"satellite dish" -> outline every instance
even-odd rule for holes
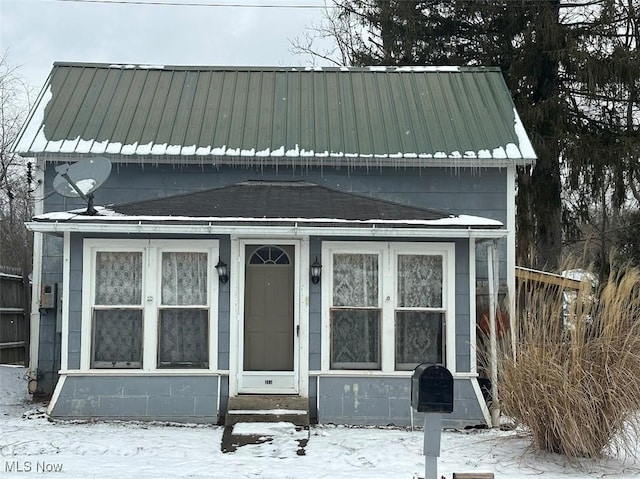
[[[106,158],[100,157],[96,157],[79,161],[71,165],[67,164],[60,165],[54,168],[58,174],[54,179],[53,186],[56,191],[63,196],[75,198],[79,197],[87,202],[87,209],[86,214],[91,215],[95,215],[96,211],[93,207],[93,192],[99,188],[109,176],[111,171],[111,162]]]

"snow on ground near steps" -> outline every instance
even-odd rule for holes
[[[312,426],[305,456],[297,456],[295,448],[283,448],[276,444],[246,445],[231,453],[225,454],[220,451],[223,428],[216,426],[170,426],[159,424],[113,422],[79,423],[47,421],[41,405],[22,404],[14,399],[22,397],[27,385],[21,378],[26,370],[0,366],[0,478],[58,477],[71,478],[161,478],[184,477],[196,478],[333,479],[377,479],[414,478],[424,475],[423,432],[399,429],[353,428],[338,426]],[[467,432],[443,432],[438,473],[450,479],[453,472],[493,472],[496,479],[530,479],[536,477],[578,479],[607,478],[628,479],[640,477],[640,462],[625,462],[615,459],[583,462],[583,469],[577,469],[560,455],[531,453],[528,441],[517,433],[490,430]]]
[[[233,426],[233,434],[240,435],[249,435],[268,436],[273,435],[296,436],[297,430],[296,426],[289,422],[252,422],[248,423],[238,423]]]

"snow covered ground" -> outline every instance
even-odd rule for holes
[[[25,368],[0,366],[0,479],[7,477],[136,478],[188,477],[193,478],[269,478],[277,479],[363,478],[414,478],[424,475],[423,432],[397,429],[352,428],[339,426],[318,426],[312,428],[305,455],[298,457],[295,433],[287,434],[288,427],[279,427],[283,434],[270,443],[240,447],[236,452],[224,454],[220,451],[222,428],[217,426],[183,426],[137,423],[81,423],[51,422],[46,417],[42,406],[27,403]],[[640,477],[640,461],[613,458],[597,461],[583,461],[580,466],[571,463],[560,455],[532,453],[528,440],[516,432],[487,430],[467,432],[443,432],[438,472],[446,478],[451,479],[453,472],[493,472],[496,479],[565,478],[605,478],[628,479]]]

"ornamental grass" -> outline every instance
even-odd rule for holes
[[[536,449],[563,454],[573,458],[592,458],[623,451],[631,455],[637,454],[640,411],[640,271],[627,267],[611,273],[606,282],[595,289],[588,281],[583,281],[579,290],[568,303],[563,296],[563,288],[554,285],[539,286],[520,293],[518,323],[516,330],[516,361],[511,353],[511,346],[505,347],[499,359],[499,394],[502,411],[530,431]]]

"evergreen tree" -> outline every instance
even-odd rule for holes
[[[518,174],[518,260],[519,264],[542,268],[558,267],[561,257],[563,219],[571,220],[580,215],[580,209],[563,214],[561,196],[563,186],[580,190],[584,211],[601,196],[607,178],[614,178],[616,190],[615,200],[621,204],[630,188],[640,184],[639,147],[639,119],[640,59],[638,52],[640,0],[402,0],[334,0],[339,12],[333,19],[349,31],[347,58],[354,65],[430,64],[437,65],[483,65],[500,67],[538,156],[538,162],[532,172],[521,170]]]

